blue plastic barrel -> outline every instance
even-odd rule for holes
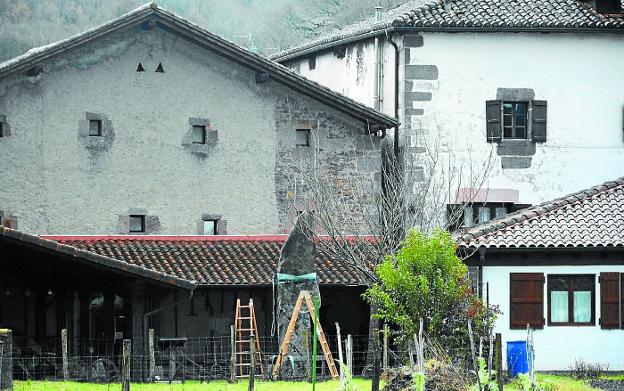
[[[507,341],[507,363],[508,375],[511,377],[515,377],[519,374],[528,373],[527,351],[526,340],[522,340],[520,341]]]

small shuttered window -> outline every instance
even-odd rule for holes
[[[624,328],[623,320],[624,310],[624,273],[612,272],[602,272],[600,275],[600,304],[601,308],[600,323],[602,329],[613,329]]]
[[[542,328],[544,324],[544,273],[510,273],[510,329],[525,329],[529,325],[534,328]]]

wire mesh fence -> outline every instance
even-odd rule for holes
[[[9,360],[14,380],[33,381],[41,380],[54,381],[72,381],[94,383],[120,383],[122,374],[122,340],[105,339],[71,340],[67,342],[67,355],[63,354],[63,342],[61,338],[48,340],[42,343],[16,338],[12,342],[12,354],[1,358],[6,364]],[[152,354],[146,342],[140,341],[140,346],[133,346],[130,356],[131,367],[130,372],[132,381],[143,382],[172,382],[226,380],[240,375],[232,365],[232,340],[225,337],[155,338]],[[365,335],[353,335],[350,350],[345,346],[347,338],[343,338],[342,348],[345,362],[349,361],[353,375],[368,377],[372,376],[372,366],[369,355],[369,337]],[[257,373],[262,372],[262,377],[269,379],[279,353],[279,344],[277,338],[260,338],[260,359],[256,364]],[[287,356],[284,360],[282,376],[285,380],[305,380],[311,376],[308,369],[312,358],[311,350],[308,354],[310,360],[304,365],[299,365]],[[323,353],[319,347],[317,354],[317,378],[323,379],[331,378]],[[338,343],[336,335],[326,335],[334,360],[338,359]],[[398,365],[402,352],[390,347],[390,365]],[[311,349],[312,343],[307,348]]]

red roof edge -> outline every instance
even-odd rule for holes
[[[285,241],[289,235],[199,235],[39,235],[43,239],[52,240],[61,242],[68,241],[91,241],[114,240],[158,241],[196,242],[217,241]]]

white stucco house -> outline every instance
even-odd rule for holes
[[[498,305],[502,313],[496,321],[495,331],[501,333],[503,341],[525,340],[527,336],[527,324],[534,329],[535,365],[537,370],[569,370],[576,360],[580,359],[587,363],[607,365],[610,371],[624,371],[624,177],[541,204],[474,227],[460,235],[458,242],[459,250],[469,255],[467,260],[469,267],[474,268],[483,287],[483,298],[492,305]]]
[[[624,105],[624,22],[621,1],[543,0],[411,0],[394,9],[379,10],[368,19],[339,29],[318,39],[276,54],[271,58],[305,76],[401,120],[395,147],[418,161],[422,182],[427,183],[430,177],[438,178],[438,185],[451,189],[445,196],[447,204],[474,203],[459,225],[468,227],[537,203],[620,176],[624,167],[623,109]],[[487,172],[484,180],[475,180],[475,173]],[[431,155],[438,161],[433,168]]]

